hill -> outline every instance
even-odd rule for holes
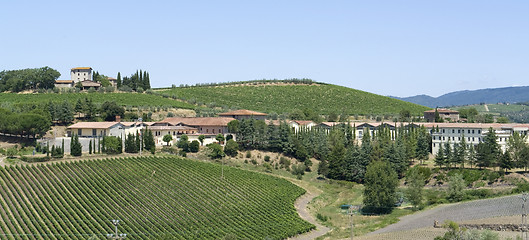
[[[112,219],[119,219],[118,232],[127,234],[129,239],[220,239],[230,235],[243,239],[283,239],[312,229],[314,226],[300,219],[294,208],[294,200],[305,192],[304,190],[283,179],[229,167],[224,167],[224,179],[220,179],[221,166],[207,163],[172,157],[137,157],[100,160],[88,160],[54,164],[28,165],[0,168],[0,201],[1,209],[0,235],[8,239],[18,239],[24,236],[33,239],[86,239],[91,236],[95,236],[99,239],[105,239],[107,234],[113,232]]]
[[[270,83],[255,83],[247,82],[243,84],[227,84],[216,86],[177,87],[157,91],[161,94],[184,100],[191,103],[201,103],[210,106],[215,106],[231,108],[241,108],[270,113],[288,113],[298,110],[310,109],[317,113],[324,114],[334,113],[338,114],[345,113],[351,115],[396,114],[405,109],[410,111],[413,115],[418,115],[429,108],[383,96],[345,87],[335,85],[315,83],[303,84],[280,84],[280,82]]]
[[[437,107],[456,106],[477,104],[484,103],[489,103],[493,104],[498,103],[516,103],[529,101],[529,86],[524,86],[520,87],[515,87],[495,88],[475,90],[470,90],[458,91],[445,94],[436,98],[427,95],[423,95],[401,98],[395,97],[395,98],[409,102],[427,106],[432,108]]]
[[[56,102],[60,102],[67,101],[75,105],[78,99],[84,100],[85,98],[92,99],[94,103],[99,104],[108,101],[114,101],[119,105],[136,107],[136,106],[159,107],[170,107],[190,109],[195,109],[194,105],[180,101],[178,101],[160,96],[154,95],[134,93],[102,93],[96,92],[92,93],[41,93],[27,94],[5,93],[0,93],[0,103],[23,104],[45,103],[49,101]]]

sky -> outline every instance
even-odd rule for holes
[[[0,70],[8,70],[48,66],[59,71],[62,79],[70,79],[69,70],[74,67],[90,67],[102,74],[113,77],[120,71],[122,76],[129,76],[139,69],[148,70],[152,87],[168,87],[172,85],[266,79],[309,78],[316,81],[340,85],[378,94],[404,97],[422,94],[437,96],[453,91],[529,85],[529,1],[449,1],[361,1],[345,0],[313,1],[307,0],[195,1],[52,1],[5,0],[1,2]]]

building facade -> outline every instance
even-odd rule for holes
[[[72,68],[71,71],[71,81],[72,79],[75,83],[85,81],[91,81],[92,79],[92,68],[90,67],[78,67],[76,68]]]

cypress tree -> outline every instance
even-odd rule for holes
[[[90,140],[89,145],[89,154],[92,154],[92,140]]]
[[[118,72],[117,77],[116,84],[118,89],[119,88],[120,88],[122,84],[122,81],[120,72]]]

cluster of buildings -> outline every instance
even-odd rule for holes
[[[90,88],[98,89],[101,87],[101,83],[96,82],[92,81],[92,67],[75,67],[77,68],[72,68],[70,72],[71,78],[70,80],[55,80],[55,87],[60,88],[71,88],[75,86],[79,83],[81,84],[81,90],[86,90]],[[117,86],[117,79],[108,77],[108,80],[112,86]]]
[[[125,136],[130,133],[134,134],[146,128],[152,131],[157,145],[164,145],[163,136],[168,134],[173,136],[173,141],[169,144],[174,144],[183,134],[187,135],[190,141],[197,140],[200,135],[205,135],[204,144],[215,142],[218,134],[226,136],[231,134],[228,129],[228,123],[234,120],[250,119],[265,120],[266,124],[280,125],[280,120],[266,120],[267,114],[248,110],[237,110],[219,114],[219,117],[171,117],[158,122],[123,122],[118,120],[114,122],[79,122],[68,127],[67,135],[77,134],[82,138],[98,138],[104,136]],[[368,132],[371,137],[377,129],[383,128],[390,131],[392,137],[396,136],[397,127],[403,127],[408,128],[424,126],[432,137],[432,153],[437,153],[440,147],[447,143],[452,145],[464,142],[468,145],[476,145],[483,141],[490,128],[495,131],[500,146],[504,151],[507,147],[508,141],[514,132],[525,135],[529,132],[529,124],[521,124],[511,123],[507,124],[491,123],[480,123],[446,122],[441,123],[429,122],[413,123],[379,122],[351,122],[347,123],[329,122],[316,123],[312,121],[291,120],[286,122],[295,132],[317,128],[329,131],[338,124],[350,124],[358,141]],[[445,120],[460,121],[458,112],[450,110],[437,110]],[[435,110],[425,111],[425,118],[429,116]]]

